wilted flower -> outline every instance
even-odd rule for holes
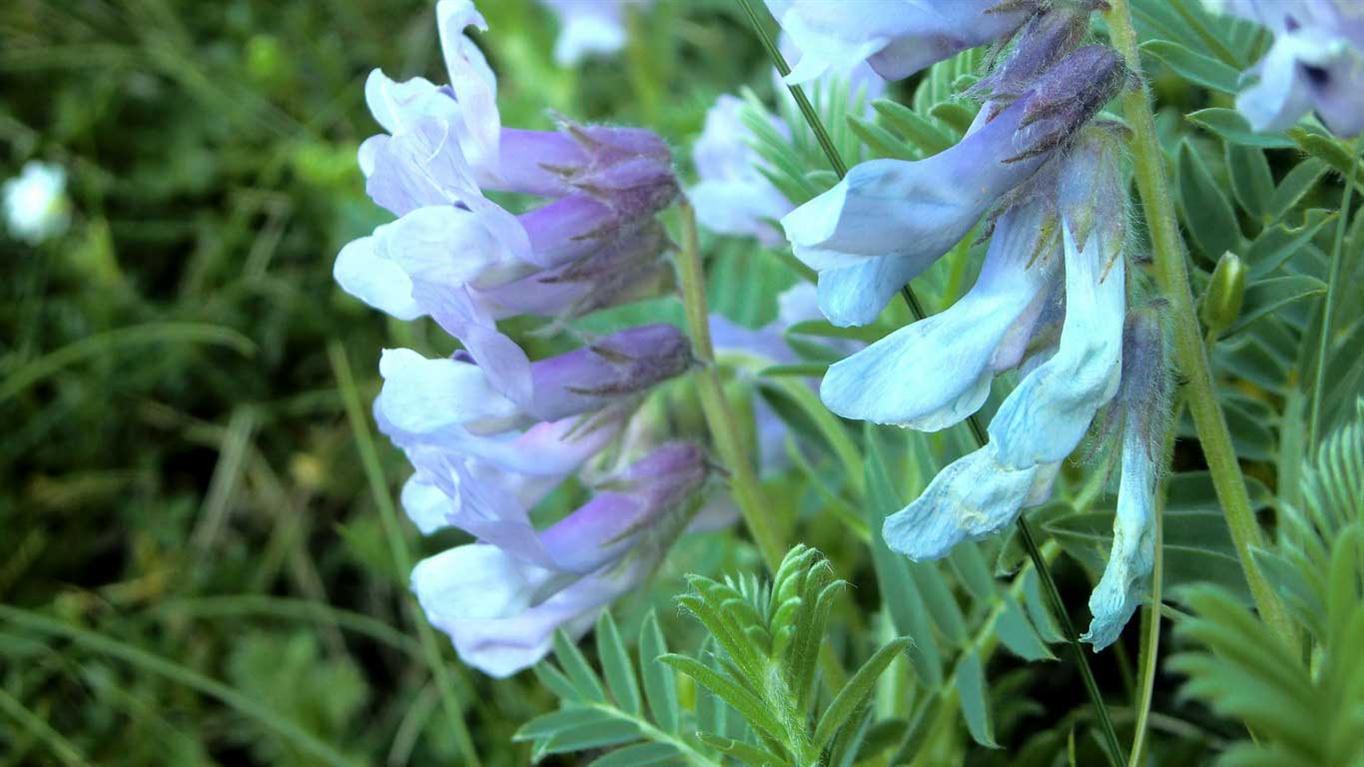
[[[1082,638],[1099,650],[1113,643],[1147,592],[1154,561],[1155,492],[1170,418],[1170,377],[1165,361],[1163,339],[1157,312],[1149,307],[1133,311],[1127,319],[1123,355],[1123,381],[1116,400],[1114,419],[1121,430],[1121,476],[1113,529],[1113,544],[1103,576],[1088,601],[1093,618],[1089,630]]]
[[[816,78],[830,67],[845,67],[852,63],[866,61],[878,74],[889,80],[901,79],[964,50],[1008,37],[1042,3],[1025,0],[872,0],[844,3],[823,0],[767,0],[768,8],[802,55],[787,80],[794,85]]]
[[[35,246],[64,232],[70,223],[69,202],[65,196],[66,178],[65,170],[59,166],[38,161],[29,161],[24,166],[19,176],[7,180],[3,186],[3,205],[6,224],[13,237]]]
[[[645,578],[696,511],[691,501],[706,475],[700,450],[680,443],[661,447],[602,485],[583,507],[547,530],[536,530],[530,511],[556,487],[608,453],[638,455],[651,444],[606,451],[627,431],[639,403],[652,387],[685,371],[693,363],[688,339],[671,324],[622,329],[559,355],[534,361],[496,323],[523,313],[552,318],[547,330],[562,331],[564,321],[659,288],[670,274],[662,257],[670,243],[655,215],[678,194],[668,147],[654,134],[640,129],[577,125],[561,119],[558,132],[502,128],[493,74],[464,29],[487,26],[469,0],[441,0],[436,7],[450,85],[440,87],[420,78],[396,83],[376,70],[365,85],[370,110],[387,132],[364,142],[358,156],[370,196],[399,218],[343,248],[334,271],[343,289],[401,319],[429,316],[464,347],[450,357],[431,359],[406,348],[385,350],[379,363],[384,385],[373,406],[377,423],[417,468],[401,493],[404,509],[422,532],[457,526],[479,541],[420,562],[413,574],[413,587],[433,623],[450,634],[462,658],[493,675],[505,676],[542,658],[556,627],[580,635],[603,607]],[[516,216],[484,196],[487,189],[549,198],[542,206]]]
[[[1212,10],[1236,15],[1267,27],[1274,34],[1274,43],[1264,58],[1248,71],[1258,80],[1237,97],[1237,107],[1257,131],[1277,131],[1292,127],[1306,112],[1315,111],[1330,130],[1343,137],[1352,137],[1364,129],[1364,8],[1355,0],[1204,0]]]
[[[621,50],[627,42],[625,15],[631,6],[644,6],[652,0],[539,0],[557,16],[560,27],[554,50],[555,61],[562,66],[575,66],[588,56],[613,54]]]

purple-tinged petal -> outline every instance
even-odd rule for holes
[[[500,160],[499,139],[501,120],[496,102],[497,90],[496,78],[479,48],[464,34],[467,26],[486,31],[488,25],[471,0],[440,0],[436,7],[438,27],[442,50],[450,80],[450,87],[459,106],[462,118],[455,128],[459,131],[459,143],[482,184],[494,181]]]
[[[586,347],[532,364],[533,396],[527,410],[542,420],[553,420],[600,408],[620,398],[633,395],[685,371],[692,363],[690,345],[685,335],[673,325],[655,324],[623,330],[601,339]]]

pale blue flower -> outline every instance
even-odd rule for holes
[[[818,77],[832,67],[845,68],[851,64],[866,61],[876,73],[888,80],[901,79],[964,50],[1000,40],[1011,34],[1040,3],[1004,3],[999,0],[861,0],[857,2],[831,2],[827,0],[767,0],[768,8],[802,55],[787,80],[796,85]]]
[[[1274,43],[1264,58],[1248,71],[1256,80],[1237,97],[1237,107],[1257,131],[1281,131],[1292,127],[1306,112],[1315,111],[1328,128],[1341,137],[1351,137],[1364,130],[1364,6],[1356,0],[1204,0],[1212,10],[1234,14],[1266,26],[1275,35]]]
[[[1126,291],[1124,261],[1120,256],[1108,261],[1097,228],[1082,249],[1075,244],[1069,225],[1062,228],[1065,257],[1065,316],[1057,352],[1023,378],[1017,388],[1007,397],[989,426],[990,439],[1002,464],[1018,469],[1061,461],[1077,447],[1097,411],[1115,395],[1120,379]]]
[[[761,160],[751,145],[752,133],[740,118],[745,106],[742,100],[724,93],[707,112],[703,131],[693,148],[693,158],[700,181],[686,193],[695,208],[699,223],[707,229],[722,234],[757,237],[764,245],[775,246],[784,240],[771,223],[789,212],[794,206],[759,169]],[[778,118],[770,117],[775,129],[784,134],[790,129]]]
[[[990,536],[1013,522],[1022,508],[1039,504],[1047,498],[1059,464],[1035,465],[1020,469],[1011,468],[999,462],[992,445],[988,444],[943,468],[919,497],[905,508],[887,517],[882,532],[885,542],[891,549],[917,561],[938,559],[948,554],[958,543]]]
[[[1023,345],[1008,340],[1026,340],[1050,292],[1060,260],[1054,219],[1037,203],[1011,208],[997,222],[978,280],[971,290],[949,309],[899,329],[860,352],[830,366],[821,386],[821,398],[830,409],[843,417],[908,427],[922,431],[936,431],[954,425],[979,409],[989,393],[994,374],[1017,364]]]
[[[820,304],[825,314],[835,325],[860,325],[873,321],[891,297],[962,238],[1001,197],[1033,177],[1115,92],[1124,74],[1120,60],[1110,49],[1090,45],[1072,52],[1035,82],[1027,94],[997,111],[991,106],[961,143],[921,161],[876,160],[856,166],[838,185],[787,215],[782,222],[796,257],[819,272]]]

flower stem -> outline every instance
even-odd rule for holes
[[[369,427],[344,347],[333,341],[327,349],[356,444],[387,539],[394,564],[404,575],[412,571],[412,556],[402,532]],[[418,606],[413,595],[407,592],[403,600],[411,621],[415,624],[426,663],[436,683],[447,719],[466,764],[472,767],[481,767],[481,762],[464,719],[452,677],[441,652],[435,632]]]
[[[1029,555],[1048,594],[1052,595],[1055,610],[1071,647],[1106,743],[1109,759],[1115,767],[1123,762],[1123,753],[1110,716],[1096,683],[1077,633],[1071,622],[1047,562],[1042,556],[1025,517],[1020,514],[1016,523]],[[847,174],[847,166],[835,148],[824,125],[800,85],[787,85],[832,167],[841,178]],[[790,73],[790,68],[763,25],[750,0],[740,0],[752,24],[755,33],[768,53],[783,78]],[[928,315],[911,286],[907,284],[901,288],[901,295],[916,320],[923,320]],[[988,442],[988,434],[973,413],[965,422],[978,446],[982,447]]]
[[[1121,52],[1139,87],[1128,89],[1122,96],[1123,109],[1132,134],[1131,147],[1137,185],[1150,234],[1156,277],[1173,315],[1175,357],[1186,382],[1185,393],[1214,485],[1242,567],[1259,612],[1281,638],[1291,643],[1294,632],[1285,609],[1252,558],[1252,548],[1263,543],[1245,482],[1218,399],[1194,307],[1186,261],[1150,104],[1141,76],[1141,63],[1128,0],[1110,0],[1107,19],[1113,44]]]
[[[758,480],[736,427],[735,418],[726,401],[715,360],[709,329],[709,317],[694,208],[684,199],[679,205],[682,233],[682,243],[678,257],[682,297],[694,354],[702,366],[697,375],[697,388],[705,418],[720,457],[730,474],[730,486],[746,525],[770,571],[775,572],[784,557],[785,548],[771,516],[772,508],[765,503]]]
[[[1343,246],[1356,180],[1356,171],[1359,161],[1358,144],[1351,150],[1352,160],[1340,211],[1340,216],[1334,240],[1326,294],[1322,312],[1321,330],[1317,352],[1313,387],[1312,391],[1307,444],[1310,451],[1315,449],[1321,426],[1321,409],[1325,386],[1325,370],[1328,360],[1328,352],[1333,333],[1333,323],[1336,302],[1339,296],[1343,262]]]

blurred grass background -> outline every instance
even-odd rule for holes
[[[66,235],[33,248],[0,233],[0,708],[0,764],[318,764],[343,759],[365,764],[466,764],[408,609],[400,542],[419,557],[460,541],[458,532],[422,541],[404,520],[397,541],[386,534],[381,504],[408,474],[403,458],[379,439],[379,487],[370,486],[342,394],[364,403],[364,430],[381,346],[448,347],[431,325],[391,321],[340,292],[330,275],[339,246],[388,218],[366,198],[354,157],[359,142],[377,130],[363,103],[363,80],[371,69],[444,81],[431,3],[425,0],[6,0],[0,10],[0,178],[12,177],[27,160],[42,159],[66,168],[74,218]],[[714,96],[747,83],[769,89],[768,67],[731,2],[675,0],[631,17],[632,43],[621,55],[569,71],[553,65],[554,18],[531,0],[482,0],[492,31],[479,39],[499,75],[503,123],[548,128],[552,110],[577,119],[649,125],[673,142],[681,167]],[[529,749],[509,742],[518,724],[553,704],[529,673],[498,683],[464,670],[437,637],[472,742],[486,765],[523,764]],[[676,593],[682,571],[712,572],[739,550],[698,543],[681,546],[650,590],[623,607],[627,617]],[[691,631],[673,610],[663,610],[666,632]],[[348,364],[357,382],[343,393],[336,374]]]

